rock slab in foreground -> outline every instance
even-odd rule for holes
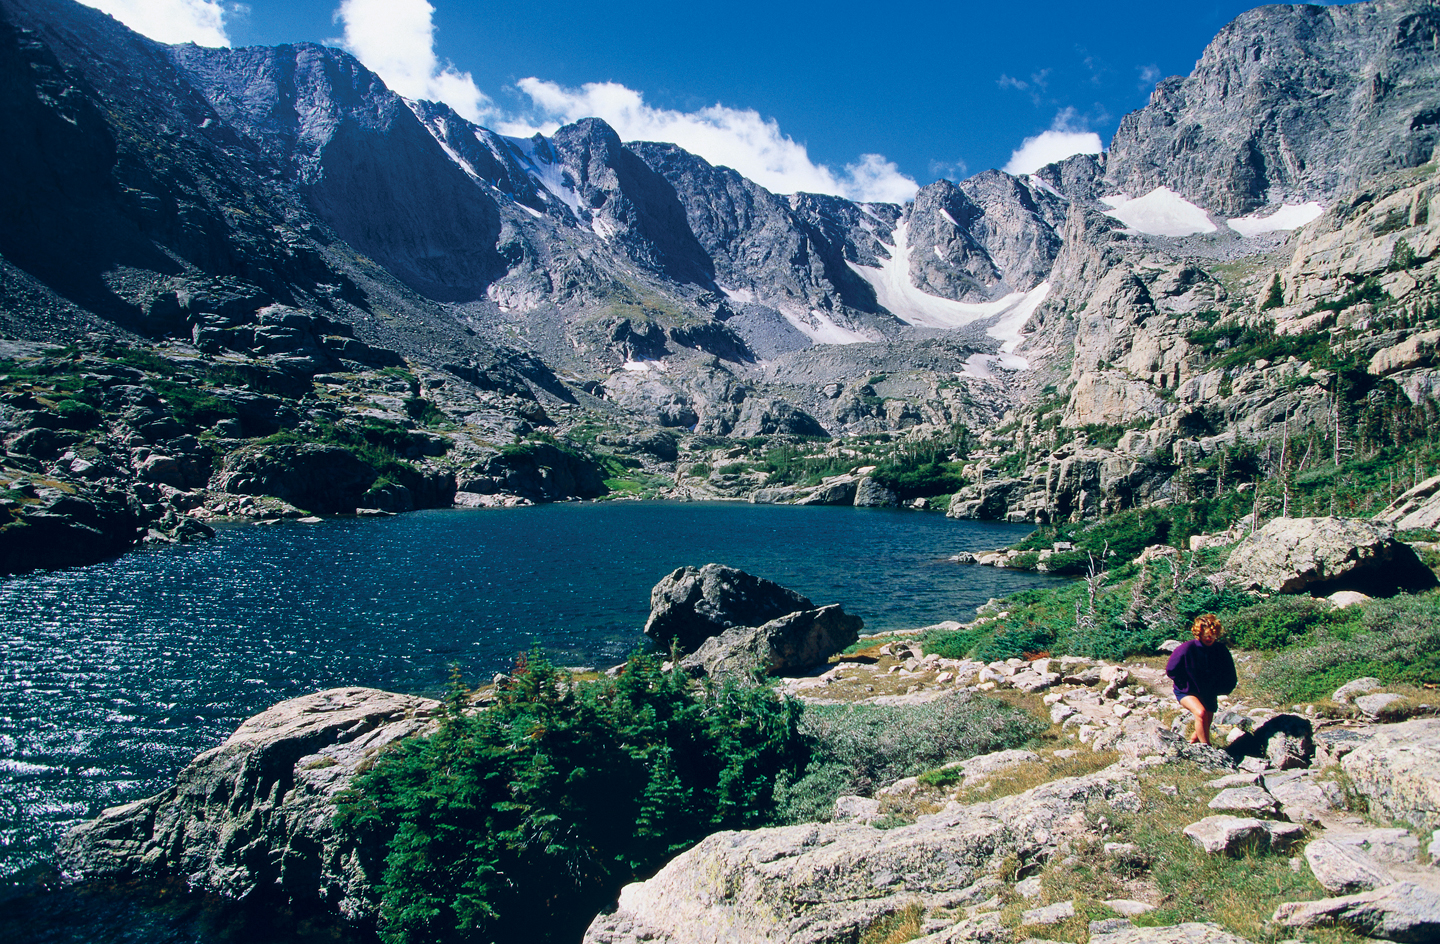
[[[1337,925],[1367,936],[1408,944],[1429,944],[1440,939],[1440,893],[1411,883],[1398,883],[1360,894],[1307,902],[1284,903],[1278,908],[1274,916],[1275,923],[1297,928],[1313,928]]]
[[[816,824],[714,834],[670,862],[650,880],[625,886],[615,913],[598,916],[585,934],[585,944],[719,944],[734,941],[810,944],[854,939],[876,919],[917,902],[930,909],[964,903],[966,888],[985,878],[1010,854],[1031,862],[1050,856],[1069,831],[1083,829],[1081,813],[1092,803],[1107,804],[1132,788],[1131,774],[1116,766],[1088,776],[1055,780],[1019,795],[968,806],[953,804],[908,826],[883,831],[855,824]]]
[[[1218,815],[1205,818],[1184,828],[1183,833],[1205,852],[1214,855],[1220,854],[1237,856],[1248,850],[1266,850],[1283,851],[1304,835],[1303,827],[1297,824],[1266,821],[1248,817]]]
[[[321,901],[352,920],[373,916],[375,905],[356,850],[345,847],[333,825],[335,797],[378,750],[400,739],[425,732],[439,704],[433,700],[363,688],[338,688],[286,701],[244,722],[223,744],[197,756],[177,777],[175,785],[159,795],[111,809],[70,831],[59,844],[57,856],[65,872],[82,878],[182,876],[195,888],[241,899],[259,890],[278,891],[292,901]]]
[[[1327,593],[1341,589],[1357,590],[1373,595],[1389,595],[1397,590],[1418,591],[1436,586],[1436,578],[1408,545],[1395,539],[1393,527],[1370,520],[1329,517],[1276,518],[1240,544],[1230,555],[1225,568],[1251,588],[1284,593]]]
[[[1179,925],[1164,927],[1127,927],[1113,933],[1093,934],[1089,937],[1090,944],[1250,944],[1247,940],[1232,934],[1212,923],[1185,923]]]
[[[1372,809],[1379,809],[1392,821],[1409,824],[1427,831],[1440,829],[1440,719],[1417,719],[1397,724],[1377,726],[1371,736],[1341,759],[1341,766],[1354,788],[1369,799]]]
[[[773,582],[721,564],[709,563],[700,568],[689,566],[677,569],[657,583],[651,592],[651,611],[643,632],[664,649],[675,640],[684,654],[694,652],[708,639],[733,627],[756,627],[795,612],[814,609],[814,605],[808,598]]]

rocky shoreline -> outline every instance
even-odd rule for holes
[[[983,662],[924,652],[923,632],[965,628],[953,623],[861,641],[853,654],[824,659],[855,640],[860,621],[759,578],[714,564],[677,570],[654,588],[648,635],[696,654],[674,667],[697,677],[778,675],[778,691],[813,705],[912,705],[960,694],[1009,700],[1048,721],[1035,749],[976,756],[880,786],[872,796],[840,796],[826,822],[714,834],[621,894],[613,911],[596,916],[584,939],[591,944],[849,940],[902,914],[914,918],[913,941],[997,944],[1064,932],[1059,939],[1125,944],[1231,944],[1247,940],[1208,922],[1155,923],[1176,906],[1156,884],[1154,852],[1132,838],[1164,834],[1208,857],[1272,856],[1314,876],[1325,895],[1268,902],[1276,928],[1346,927],[1354,934],[1402,942],[1432,941],[1440,923],[1440,719],[1423,704],[1411,720],[1382,724],[1391,697],[1375,679],[1357,679],[1332,695],[1332,704],[1351,707],[1349,719],[1225,697],[1213,732],[1225,749],[1189,745],[1166,678],[1153,664],[1064,657]],[[360,848],[335,825],[336,799],[390,744],[435,730],[439,702],[368,689],[329,690],[282,703],[245,722],[225,743],[195,758],[166,793],[110,810],[66,835],[57,854],[66,873],[78,880],[183,876],[194,890],[240,899],[272,892],[363,926],[377,920],[377,894],[365,865],[382,853]],[[1083,859],[1110,873],[1102,893],[1062,879]]]

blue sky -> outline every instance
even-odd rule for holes
[[[713,161],[733,166],[776,191],[826,190],[864,199],[900,199],[939,176],[960,179],[993,166],[1021,170],[1046,156],[1107,145],[1122,115],[1144,105],[1158,77],[1188,73],[1215,31],[1254,2],[971,3],[878,2],[782,3],[753,1],[682,4],[637,0],[497,4],[430,0],[84,0],[158,40],[240,45],[311,41],[345,45],[402,95],[444,99],[463,113],[506,133],[532,133],[592,113],[608,119],[627,138],[671,139]],[[1015,156],[1029,138],[1031,151]]]

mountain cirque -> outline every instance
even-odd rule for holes
[[[1235,364],[1218,371],[1194,332],[1215,322],[1273,324],[1285,332],[1349,332],[1381,375],[1418,398],[1436,387],[1423,330],[1365,332],[1374,306],[1314,307],[1372,279],[1399,305],[1434,299],[1434,87],[1440,18],[1421,2],[1254,9],[1223,29],[1189,77],[1163,80],[1146,108],[1124,118],[1108,155],[1078,156],[1019,178],[999,171],[928,185],[903,207],[810,194],[778,195],[668,143],[623,143],[605,123],[587,118],[546,138],[510,139],[470,124],[444,105],[403,100],[348,54],[310,44],[229,50],[156,45],[94,10],[65,0],[0,2],[0,104],[12,143],[0,157],[0,331],[10,337],[4,398],[7,568],[93,560],[136,541],[195,537],[184,519],[533,501],[602,494],[617,475],[640,477],[654,497],[750,497],[774,482],[716,471],[781,442],[838,468],[857,435],[908,443],[985,430],[951,513],[1027,520],[1081,517],[1171,498],[1179,470],[1222,447],[1328,423],[1329,377],[1304,363]],[[270,470],[302,455],[275,451],[274,439],[344,451],[383,450],[334,494],[310,492]],[[1067,431],[1098,424],[1126,430],[1119,442],[1090,445]],[[81,426],[55,411],[67,399],[98,411]],[[1036,405],[1058,410],[1062,426],[1040,424]],[[204,387],[206,410],[174,387]],[[1265,293],[1278,275],[1280,305]],[[1403,238],[1406,266],[1391,265]]]

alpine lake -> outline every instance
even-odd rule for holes
[[[866,634],[969,619],[985,601],[1056,580],[1034,573],[955,564],[950,555],[1004,547],[1027,534],[1028,525],[956,521],[931,513],[879,509],[621,501],[556,504],[514,509],[429,511],[393,517],[221,526],[214,540],[192,545],[146,546],[100,565],[0,579],[0,877],[0,929],[37,941],[298,941],[312,938],[303,923],[237,917],[224,903],[204,902],[180,888],[77,888],[65,884],[49,862],[56,840],[71,826],[109,807],[163,791],[192,756],[223,741],[245,719],[282,700],[326,688],[355,685],[431,695],[443,693],[453,664],[468,683],[485,683],[535,646],[560,665],[606,668],[649,646],[642,633],[652,586],[676,567],[717,562],[736,567],[864,617]]]

